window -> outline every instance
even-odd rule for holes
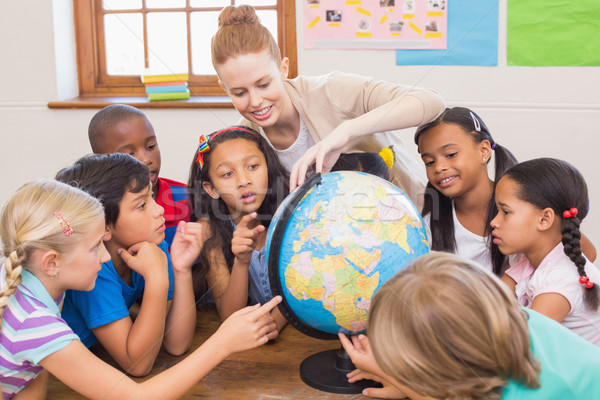
[[[146,71],[153,73],[189,73],[188,83],[192,96],[224,96],[225,92],[217,85],[217,78],[211,63],[210,52],[210,41],[217,29],[217,16],[224,6],[244,3],[254,6],[262,23],[270,29],[277,41],[284,56],[290,58],[290,77],[297,74],[295,11],[294,0],[78,0],[74,0],[75,26],[79,75],[80,97],[146,96],[140,77]]]

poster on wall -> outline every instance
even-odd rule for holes
[[[498,58],[498,31],[499,19],[498,0],[452,0],[451,6],[448,11],[448,41],[446,49],[415,50],[403,49],[396,51],[396,65],[427,65],[496,66]]]
[[[536,0],[508,0],[507,11],[507,65],[518,66],[600,66],[600,0],[555,0],[550,4]]]
[[[304,0],[304,26],[305,48],[314,49],[318,48],[339,49],[445,49],[447,45],[447,20],[448,0]]]

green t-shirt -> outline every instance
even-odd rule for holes
[[[540,388],[536,389],[528,388],[511,380],[504,389],[502,399],[509,400],[525,399],[530,400],[544,400],[561,399],[577,400],[600,399],[600,348],[590,343],[555,321],[527,308],[526,312],[529,316],[528,322],[531,344],[534,357],[541,362]]]

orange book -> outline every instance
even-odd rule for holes
[[[167,82],[182,81],[186,81],[189,79],[189,75],[186,73],[180,73],[182,74],[177,74],[155,75],[142,75],[142,82],[146,84],[147,83]]]
[[[164,82],[146,83],[145,86],[148,87],[162,86],[177,85],[186,85],[187,87],[187,82],[183,81],[172,81],[170,82]]]

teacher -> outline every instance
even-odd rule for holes
[[[382,148],[392,145],[396,155],[389,179],[406,192],[416,203],[420,203],[426,182],[426,177],[421,163],[407,152],[399,136],[389,131],[417,126],[435,119],[445,108],[444,100],[433,90],[384,82],[352,74],[336,72],[321,76],[301,76],[288,80],[289,60],[281,57],[280,50],[268,29],[261,24],[253,7],[246,5],[224,7],[219,16],[219,29],[212,39],[212,62],[219,78],[219,83],[226,92],[243,118],[240,123],[253,128],[265,136],[275,149],[283,165],[291,172],[290,183],[291,191],[304,182],[308,168],[315,163],[316,172],[329,172],[341,153],[360,151],[378,153]]]

